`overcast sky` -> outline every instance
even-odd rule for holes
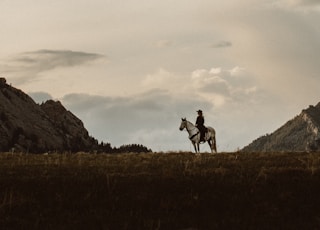
[[[206,125],[216,128],[218,151],[232,151],[241,148],[260,136],[272,132],[307,107],[320,101],[320,0],[230,0],[226,1],[210,0],[120,0],[0,0],[0,76],[6,78],[9,83],[29,94],[39,103],[48,99],[60,100],[66,108],[82,119],[90,134],[100,141],[108,142],[115,146],[134,143],[142,144],[156,151],[192,151],[186,130],[181,133],[178,129],[182,116],[195,123],[198,108],[204,110]],[[210,151],[206,145],[201,145],[203,151]]]

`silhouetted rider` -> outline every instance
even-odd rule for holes
[[[206,133],[206,127],[204,125],[204,118],[202,112],[202,110],[199,110],[197,111],[198,115],[196,121],[196,127],[199,129],[200,133],[200,141],[204,141],[205,131]]]

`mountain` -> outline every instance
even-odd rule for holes
[[[315,151],[320,150],[320,102],[315,106],[309,106],[309,108],[305,109],[297,116],[285,124],[277,130],[271,134],[266,135],[259,138],[255,140],[250,144],[241,150],[243,152],[261,152],[284,151]]]
[[[5,78],[0,78],[0,151],[8,151],[12,150],[37,153],[51,151],[86,151],[94,149],[98,146],[98,141],[92,137],[90,137],[81,120],[69,111],[66,110],[60,102],[50,100],[40,105],[35,103],[29,96],[20,90],[13,87],[7,84]]]

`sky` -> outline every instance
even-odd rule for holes
[[[165,0],[159,1],[147,0],[0,0],[0,77],[5,77],[7,82],[29,94],[39,104],[48,99],[59,100],[69,110],[82,120],[90,135],[113,146],[128,144],[142,144],[157,152],[193,150],[186,131],[178,130],[182,117],[194,123],[199,109],[203,110],[206,125],[215,128],[218,151],[235,151],[247,145],[260,136],[271,133],[309,106],[317,104],[320,100],[320,0],[231,0],[227,1],[209,0]],[[211,151],[207,145],[201,145],[201,151]]]

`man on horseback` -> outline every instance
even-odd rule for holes
[[[181,132],[185,128],[189,135],[188,136],[193,145],[195,149],[195,152],[198,153],[200,152],[199,144],[201,143],[208,142],[209,145],[212,153],[214,152],[217,153],[216,144],[216,137],[214,128],[210,127],[205,127],[204,124],[204,118],[202,115],[202,111],[200,110],[199,109],[198,114],[199,114],[197,118],[196,125],[194,125],[189,121],[185,118],[182,118],[181,124],[179,128]]]
[[[202,110],[199,110],[197,111],[198,115],[196,121],[196,127],[199,129],[200,133],[200,142],[205,141],[204,139],[206,131],[207,131],[207,129],[204,125],[204,118],[202,112]]]

